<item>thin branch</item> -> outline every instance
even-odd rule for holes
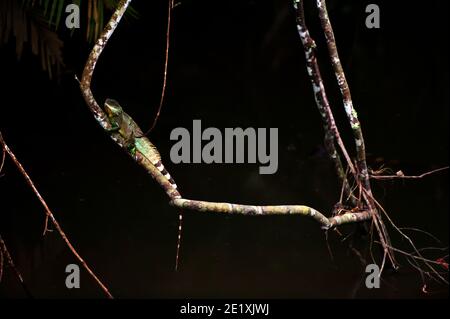
[[[429,261],[421,255],[420,251],[417,249],[414,243],[411,238],[404,233],[392,220],[380,203],[374,199],[373,199],[375,203],[381,210],[387,218],[390,223],[394,228],[403,238],[407,240],[407,241],[416,253],[417,255],[431,271],[437,275],[442,281],[443,282],[448,284],[448,281],[443,278],[440,274],[438,274],[436,270],[431,266]],[[398,251],[391,246],[387,248],[391,249],[389,250]]]
[[[398,227],[399,229],[403,231],[404,230],[409,230],[417,232],[422,233],[428,236],[440,244],[441,244],[441,242],[437,237],[426,231],[419,229],[411,227]]]
[[[430,171],[426,172],[420,175],[414,176],[403,175],[403,174],[400,170],[398,174],[399,175],[370,175],[370,178],[378,180],[383,180],[402,179],[420,179],[422,178],[433,174],[439,172],[449,169],[449,165],[445,167],[440,168]]]
[[[5,151],[9,156],[18,169],[25,179],[27,183],[33,191],[41,203],[45,210],[46,215],[51,221],[58,232],[70,250],[76,258],[82,265],[90,275],[94,279],[104,292],[109,298],[113,298],[113,297],[105,285],[101,281],[94,273],[84,260],[75,249],[50,210],[47,204],[35,186],[28,174],[4,140],[0,131],[0,143]]]
[[[171,13],[174,6],[174,0],[168,0],[169,5],[168,10],[167,28],[166,37],[166,48],[165,55],[164,74],[162,91],[159,106],[155,117],[152,125],[149,130],[145,133],[145,135],[149,134],[154,128],[159,118],[162,107],[164,100],[166,88],[167,80],[167,75],[168,65],[169,55],[170,37],[171,17]]]
[[[381,242],[385,245],[383,245],[384,255],[383,259],[387,255],[391,261],[392,267],[396,269],[398,268],[398,264],[395,258],[394,252],[389,248],[391,245],[391,241],[386,227],[376,207],[378,205],[374,204],[377,203],[373,196],[367,192],[364,187],[362,190],[362,195],[369,206],[370,211],[372,215],[373,226],[374,225],[376,229]],[[381,206],[380,204],[380,208],[383,209]]]
[[[0,174],[2,171],[4,166],[6,155],[6,153],[4,149],[2,149],[2,159],[0,165]]]
[[[425,247],[418,249],[418,251],[446,251],[450,248],[448,247]],[[447,255],[443,256],[445,257],[449,256]]]
[[[429,264],[442,265],[442,263],[438,261],[428,259],[419,254],[420,255],[414,255],[413,253],[409,253],[400,249],[391,246],[390,249],[391,249],[402,254],[415,260],[421,261],[425,263],[425,264]],[[443,283],[448,284],[448,281],[437,271],[433,268],[434,267],[429,266],[430,269]],[[422,272],[427,274],[430,278],[433,278],[430,274],[419,267],[419,268]],[[376,241],[376,243],[381,244],[380,242]]]
[[[0,274],[0,282],[2,276],[1,276],[3,269],[3,256],[6,260],[6,261],[13,271],[14,274],[17,279],[20,283],[25,293],[28,297],[32,298],[32,295],[25,282],[22,275],[16,266],[3,239],[1,235],[0,236],[0,253],[1,257]],[[0,141],[1,139],[1,134],[0,136]]]
[[[44,224],[43,236],[45,236],[47,232],[51,232],[53,231],[49,229],[48,226],[48,216],[46,216]]]

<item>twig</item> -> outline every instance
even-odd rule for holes
[[[6,143],[3,138],[0,131],[0,142],[4,150],[9,156],[20,172],[24,177],[27,183],[33,191],[41,203],[45,210],[46,215],[51,221],[66,244],[70,250],[76,258],[82,265],[90,275],[94,279],[104,292],[109,298],[113,298],[113,297],[107,288],[94,273],[91,269],[75,249],[69,240],[59,224],[50,210],[47,204],[35,186],[33,182],[21,164]]]
[[[423,262],[426,264],[431,264],[442,265],[441,262],[425,258],[419,254],[420,255],[415,255],[402,250],[391,246],[390,249],[391,249],[402,254],[415,260],[418,260]],[[437,271],[432,267],[429,266],[431,271],[443,282],[448,285],[448,281]],[[429,278],[433,278],[429,273],[424,271],[419,266],[419,268],[422,272],[428,274]],[[376,241],[375,242],[375,243],[382,244],[380,242]]]
[[[449,165],[445,167],[440,168],[430,171],[426,172],[420,175],[414,176],[402,175],[404,174],[400,173],[397,175],[370,175],[370,178],[378,180],[382,180],[401,179],[420,179],[429,175],[439,172],[449,169]]]
[[[440,244],[441,244],[441,240],[440,240],[435,236],[428,232],[423,230],[411,227],[397,227],[401,230],[409,230],[417,232],[422,233],[428,236]]]
[[[390,223],[394,228],[403,238],[407,240],[407,241],[420,258],[428,268],[440,278],[443,282],[448,284],[448,280],[447,282],[442,276],[438,274],[436,270],[430,265],[428,260],[422,256],[420,252],[416,247],[414,243],[409,236],[408,236],[399,228],[396,225],[392,220],[380,203],[374,199],[375,203],[381,210],[387,218]],[[399,250],[397,248],[397,250],[390,246],[389,249],[395,251]]]
[[[47,232],[51,232],[51,231],[48,227],[48,216],[46,216],[45,219],[44,225],[43,236],[45,236]]]
[[[2,171],[4,166],[6,155],[6,153],[4,149],[2,149],[2,159],[0,165],[0,174]]]
[[[25,283],[23,279],[23,277],[20,272],[15,265],[15,264],[3,239],[1,235],[0,236],[0,253],[1,257],[0,274],[0,282],[1,280],[3,268],[3,257],[5,257],[6,261],[13,271],[13,272],[17,279],[20,283],[27,297],[32,298],[32,295],[30,291]],[[1,139],[1,134],[0,136],[0,141]]]
[[[167,28],[166,37],[166,48],[165,55],[164,74],[162,91],[159,106],[155,117],[152,125],[149,130],[144,134],[147,135],[154,129],[159,118],[162,107],[164,100],[166,88],[167,80],[168,61],[169,57],[170,36],[171,18],[171,13],[174,6],[174,0],[168,0],[169,5],[168,10]]]

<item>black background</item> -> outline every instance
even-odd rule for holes
[[[67,32],[64,36],[66,69],[60,81],[50,81],[40,67],[38,58],[27,53],[17,62],[13,41],[0,49],[0,76],[2,80],[0,126],[5,139],[22,162],[75,246],[116,297],[137,298],[175,297],[282,298],[369,298],[440,297],[448,295],[447,287],[437,287],[428,295],[422,294],[420,276],[404,262],[399,275],[386,277],[380,290],[367,290],[364,285],[364,269],[335,234],[328,236],[334,259],[330,259],[324,234],[312,220],[300,217],[267,217],[261,218],[192,213],[185,213],[180,272],[174,272],[178,212],[167,204],[166,195],[151,178],[116,146],[96,123],[81,97],[74,75],[80,76],[89,48],[80,32],[70,37]],[[186,0],[174,9],[167,95],[158,126],[151,136],[182,193],[187,198],[255,204],[306,204],[328,214],[339,196],[340,189],[331,164],[322,150],[323,133],[320,116],[315,105],[290,1],[212,1]],[[379,158],[395,172],[400,169],[406,174],[416,175],[448,164],[448,5],[446,1],[428,1],[419,5],[406,1],[349,1],[329,1],[329,12],[335,31],[338,47],[365,135],[370,167],[380,168],[374,159]],[[158,105],[162,83],[167,8],[166,1],[134,1],[134,5],[141,15],[140,19],[122,22],[100,59],[93,78],[93,91],[100,104],[106,97],[117,99],[145,130],[150,126]],[[104,296],[86,273],[82,273],[81,289],[66,290],[64,267],[76,261],[55,232],[42,238],[44,211],[11,162],[7,162],[0,183],[0,230],[34,296],[68,298]],[[174,164],[170,162],[170,130],[180,126],[191,129],[193,119],[202,119],[202,127],[279,127],[279,166],[276,175],[258,175],[258,165],[202,164]],[[420,180],[376,183],[374,187],[377,196],[399,226],[420,228],[440,238],[443,246],[448,246],[448,172]],[[306,5],[307,21],[319,47],[319,60],[332,107],[346,142],[353,145],[335,80],[329,66],[316,10],[312,1]],[[376,2],[381,7],[381,29],[365,29],[365,5]],[[0,296],[23,297],[23,292],[10,273],[5,271]],[[437,246],[433,240],[421,233],[411,233],[421,247]],[[394,234],[393,241],[401,248],[408,248]]]

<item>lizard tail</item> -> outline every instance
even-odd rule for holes
[[[180,211],[179,214],[178,232],[177,245],[176,254],[176,258],[175,271],[178,271],[179,264],[180,250],[181,246],[182,230],[182,224],[183,218],[182,211]]]

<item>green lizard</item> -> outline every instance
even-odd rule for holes
[[[104,106],[107,116],[113,128],[108,131],[111,133],[119,133],[126,143],[125,147],[132,156],[137,160],[137,153],[139,153],[149,161],[153,166],[157,168],[157,172],[165,178],[156,178],[157,181],[162,181],[162,185],[171,200],[181,198],[177,185],[164,166],[161,161],[161,157],[157,149],[143,133],[139,126],[137,124],[123,109],[118,102],[112,99],[106,99]],[[182,215],[180,211],[179,218],[178,237],[176,261],[176,268],[177,270],[181,239],[182,225]]]

